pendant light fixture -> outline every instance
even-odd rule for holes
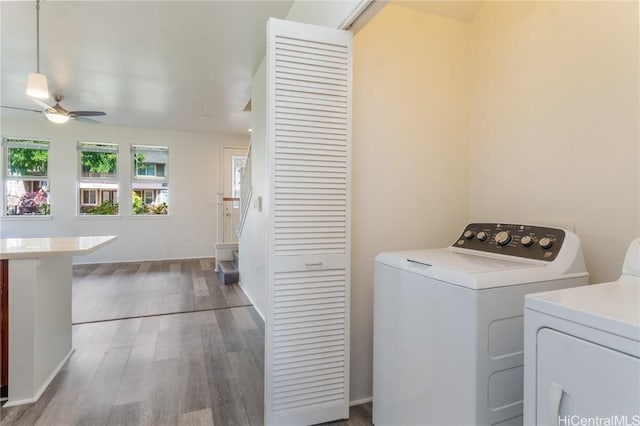
[[[36,0],[36,53],[37,73],[29,73],[26,94],[31,97],[41,99],[45,99],[49,98],[47,78],[45,75],[40,73],[39,48],[39,20],[40,0]]]
[[[54,112],[45,111],[45,115],[48,120],[54,123],[59,124],[63,124],[67,122],[70,118],[69,116]]]
[[[44,112],[47,119],[52,122],[58,124],[63,124],[67,122],[71,117],[68,111],[58,104],[65,98],[61,95],[54,95],[54,99],[57,103],[52,107],[47,108]]]

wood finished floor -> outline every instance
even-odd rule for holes
[[[239,307],[190,313],[121,320],[79,325],[73,327],[73,344],[76,351],[37,403],[2,409],[2,425],[212,425],[263,425],[263,369],[264,337],[263,322],[253,307]]]
[[[250,302],[237,284],[233,285],[223,285],[213,270],[213,259],[199,259],[84,265],[75,266],[73,270],[73,305],[72,319],[74,324],[98,321],[182,312],[189,312],[238,306],[248,306]]]
[[[38,401],[33,404],[0,409],[0,423],[4,426],[59,426],[82,425],[152,426],[177,425],[204,426],[263,425],[264,323],[239,287],[221,284],[208,258],[195,260],[78,266],[74,268],[74,322],[82,322],[73,326],[73,345],[75,352]],[[323,424],[334,426],[371,426],[371,403],[351,408],[349,420]],[[188,311],[175,314],[165,314],[176,310]]]

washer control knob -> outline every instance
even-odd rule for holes
[[[464,237],[465,238],[469,240],[473,238],[475,235],[475,233],[474,232],[470,230],[466,230],[463,235]]]
[[[549,249],[553,244],[553,240],[547,237],[544,237],[539,240],[539,245],[544,249]]]
[[[477,233],[477,239],[481,241],[485,241],[487,239],[488,235],[483,231]]]
[[[533,238],[530,236],[526,235],[521,238],[521,244],[526,247],[530,247],[533,243]]]
[[[495,235],[495,239],[496,243],[500,246],[504,246],[508,244],[511,240],[511,235],[506,231],[501,231]]]

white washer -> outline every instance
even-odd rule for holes
[[[617,424],[626,425],[640,425],[640,238],[631,243],[625,258],[622,275],[617,281],[577,288],[549,292],[527,296],[525,300],[525,425]]]
[[[587,284],[588,279],[578,236],[564,229],[512,224],[477,223],[467,225],[452,247],[380,254],[375,258],[374,289],[373,422],[376,426],[395,425],[495,425],[522,424],[523,354],[523,304],[524,294]]]

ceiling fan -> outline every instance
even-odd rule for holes
[[[54,106],[50,106],[38,99],[32,98],[34,102],[41,106],[43,110],[25,108],[6,106],[0,106],[3,108],[18,110],[29,111],[39,113],[44,113],[47,119],[52,122],[59,124],[65,123],[70,119],[72,119],[88,123],[99,124],[100,122],[96,120],[88,118],[86,117],[105,116],[107,113],[100,111],[68,111],[59,104],[65,97],[61,95],[53,95],[56,104]]]

